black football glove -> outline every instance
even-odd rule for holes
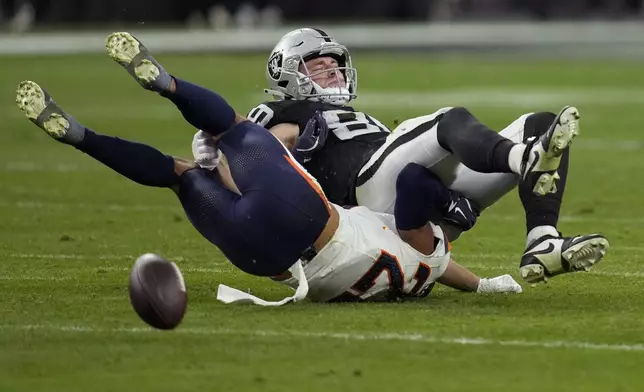
[[[298,138],[293,149],[293,155],[299,163],[303,164],[311,160],[312,155],[317,151],[323,148],[326,142],[329,131],[328,126],[321,112],[317,110],[307,123],[302,133]]]
[[[453,191],[450,191],[450,202],[445,207],[443,214],[444,219],[464,231],[470,230],[475,224],[480,213],[480,207],[473,201]]]

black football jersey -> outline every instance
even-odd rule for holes
[[[248,119],[268,129],[278,124],[287,123],[298,124],[301,134],[309,120],[316,111],[321,111],[329,127],[329,133],[325,146],[313,154],[312,159],[303,165],[311,175],[317,179],[329,200],[333,203],[341,205],[356,205],[355,194],[355,183],[358,173],[371,156],[385,141],[390,132],[388,128],[375,119],[362,112],[356,112],[353,108],[346,106],[339,106],[318,102],[298,100],[281,100],[262,103],[249,112]]]

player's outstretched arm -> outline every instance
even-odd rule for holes
[[[444,273],[437,281],[442,284],[456,289],[461,291],[483,293],[521,293],[523,288],[509,275],[504,275],[493,278],[480,278],[470,271],[451,259]]]

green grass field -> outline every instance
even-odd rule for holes
[[[354,105],[388,124],[450,105],[465,105],[490,126],[498,130],[526,111],[557,110],[564,104],[576,104],[582,115],[582,133],[573,146],[572,165],[559,229],[566,234],[603,232],[613,245],[604,261],[591,272],[558,277],[547,285],[525,286],[522,295],[479,296],[439,287],[425,300],[400,304],[329,305],[302,303],[273,309],[219,304],[215,297],[219,282],[250,290],[263,298],[278,299],[289,291],[269,281],[250,277],[233,269],[220,254],[190,226],[172,192],[135,185],[74,149],[54,142],[23,117],[14,103],[14,87],[23,79],[36,80],[67,110],[96,131],[149,143],[170,154],[189,156],[193,132],[170,103],[143,90],[106,56],[5,58],[0,62],[0,326],[0,391],[386,391],[641,391],[644,386],[644,244],[644,210],[641,168],[644,164],[644,81],[639,63],[542,61],[483,57],[445,58],[400,55],[388,56],[356,53],[361,96]],[[184,323],[174,332],[149,330],[130,308],[127,290],[130,266],[138,255],[152,251],[177,261],[185,274],[191,300]],[[477,227],[454,243],[454,258],[485,277],[511,272],[517,278],[518,262],[524,246],[524,222],[518,196],[512,194],[483,214]],[[257,103],[264,85],[263,56],[162,56],[157,57],[175,74],[221,92],[242,113]]]

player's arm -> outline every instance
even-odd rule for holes
[[[522,293],[522,287],[513,279],[511,275],[507,274],[492,278],[480,278],[464,267],[458,264],[454,260],[450,260],[449,264],[441,277],[437,281],[442,284],[465,292],[488,293]]]
[[[450,261],[444,272],[437,281],[442,284],[462,291],[471,292],[477,291],[481,279],[470,271],[451,260]],[[419,252],[425,255],[430,255],[434,253],[435,249],[435,237],[433,229],[428,223],[419,228],[403,230],[399,229],[398,231],[401,238]]]
[[[299,134],[299,127],[297,124],[287,123],[283,123],[273,126],[268,130],[274,135],[290,150],[294,150]]]
[[[438,222],[442,217],[442,208],[450,198],[450,192],[437,176],[424,167],[410,162],[401,172],[397,178],[396,187],[397,196],[394,213],[400,237],[415,249],[426,256],[434,253],[436,243],[433,228],[427,222]],[[437,282],[462,291],[473,292],[521,292],[521,288],[509,274],[490,279],[481,279],[473,273],[450,259],[449,265]]]
[[[509,275],[505,275],[493,278],[481,278],[466,268],[460,265],[453,260],[450,260],[445,270],[437,282],[455,289],[466,292],[488,293],[509,292],[521,292],[523,288]],[[434,251],[435,237],[431,225],[425,225],[419,228],[407,230],[398,230],[401,238],[419,252],[425,255],[431,255]]]
[[[479,288],[482,279],[464,267],[458,264],[453,260],[450,259],[448,266],[443,274],[437,281],[442,284],[461,291],[470,292],[477,292]]]

